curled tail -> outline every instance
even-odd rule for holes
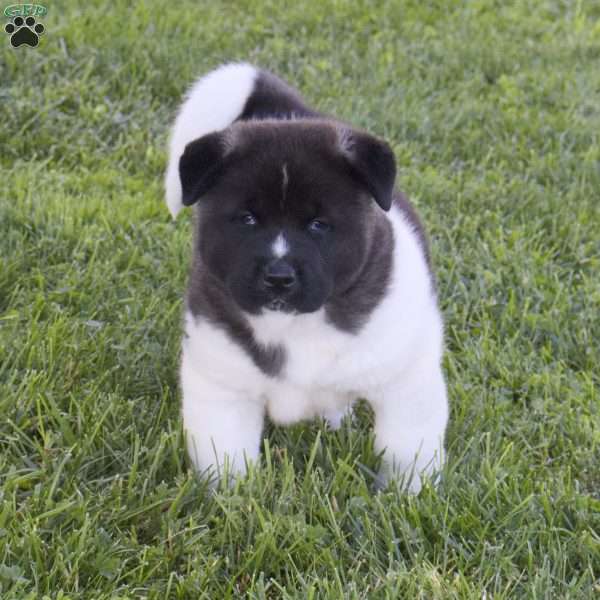
[[[231,63],[222,66],[201,77],[192,87],[181,107],[172,130],[169,149],[169,160],[165,179],[166,201],[171,214],[174,218],[182,207],[182,190],[179,173],[179,161],[188,143],[210,133],[224,129],[237,120],[262,119],[267,118],[316,117],[320,115],[307,107],[298,93],[284,82],[272,74],[246,63]]]

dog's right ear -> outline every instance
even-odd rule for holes
[[[213,187],[222,176],[228,165],[227,154],[228,156],[225,134],[221,131],[205,135],[187,144],[179,162],[179,172],[182,188],[182,204],[189,207]]]

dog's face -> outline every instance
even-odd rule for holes
[[[387,145],[366,134],[350,131],[328,122],[263,121],[234,124],[227,131],[207,135],[188,145],[180,163],[184,205],[199,201],[196,249],[204,266],[224,284],[239,307],[254,315],[264,309],[303,313],[317,311],[332,296],[350,288],[364,266],[364,259],[373,241],[373,223],[377,210],[389,209],[395,172],[393,156]]]

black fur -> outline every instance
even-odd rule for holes
[[[204,136],[188,144],[180,160],[179,170],[182,187],[182,203],[187,206],[192,204],[200,197],[210,190],[222,175],[225,167],[222,133],[215,132]]]
[[[306,314],[324,308],[327,319],[334,327],[356,334],[384,296],[392,273],[394,240],[391,225],[383,213],[394,201],[414,228],[427,255],[427,246],[421,225],[406,198],[393,192],[396,167],[390,146],[375,137],[319,115],[305,106],[299,94],[273,75],[261,73],[238,121],[222,132],[209,134],[188,144],[179,163],[184,205],[198,202],[193,265],[187,301],[193,315],[211,320],[241,346],[264,373],[276,377],[285,365],[285,348],[260,345],[255,339],[245,314],[259,314],[266,308]],[[274,287],[266,281],[265,274],[273,265],[272,244],[282,232],[291,250],[283,259],[294,274],[293,285]]]
[[[372,229],[369,233],[369,246],[365,254],[365,259],[353,280],[344,288],[338,290],[326,305],[326,313],[329,321],[339,329],[350,332],[357,332],[367,319],[371,312],[383,297],[389,282],[393,264],[393,250],[394,246],[393,233],[390,223],[382,219],[374,219],[371,224]]]
[[[237,120],[243,120],[275,118],[281,119],[298,118],[311,118],[323,116],[307,107],[304,101],[296,90],[274,75],[268,72],[262,71],[256,79],[253,91],[246,103],[242,113]]]
[[[349,166],[359,185],[363,184],[383,210],[387,211],[391,208],[396,172],[396,167],[393,152],[388,145],[365,133],[352,132],[348,135],[349,139],[347,143],[349,147],[347,151]]]

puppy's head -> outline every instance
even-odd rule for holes
[[[332,295],[350,288],[364,265],[372,240],[372,229],[378,211],[390,209],[395,175],[395,165],[392,152],[387,144],[369,135],[329,121],[267,121],[238,122],[223,131],[208,134],[188,144],[180,160],[179,169],[185,206],[198,203],[196,251],[205,267],[224,284],[237,304],[245,311],[256,314],[265,309],[304,313],[319,310]]]

